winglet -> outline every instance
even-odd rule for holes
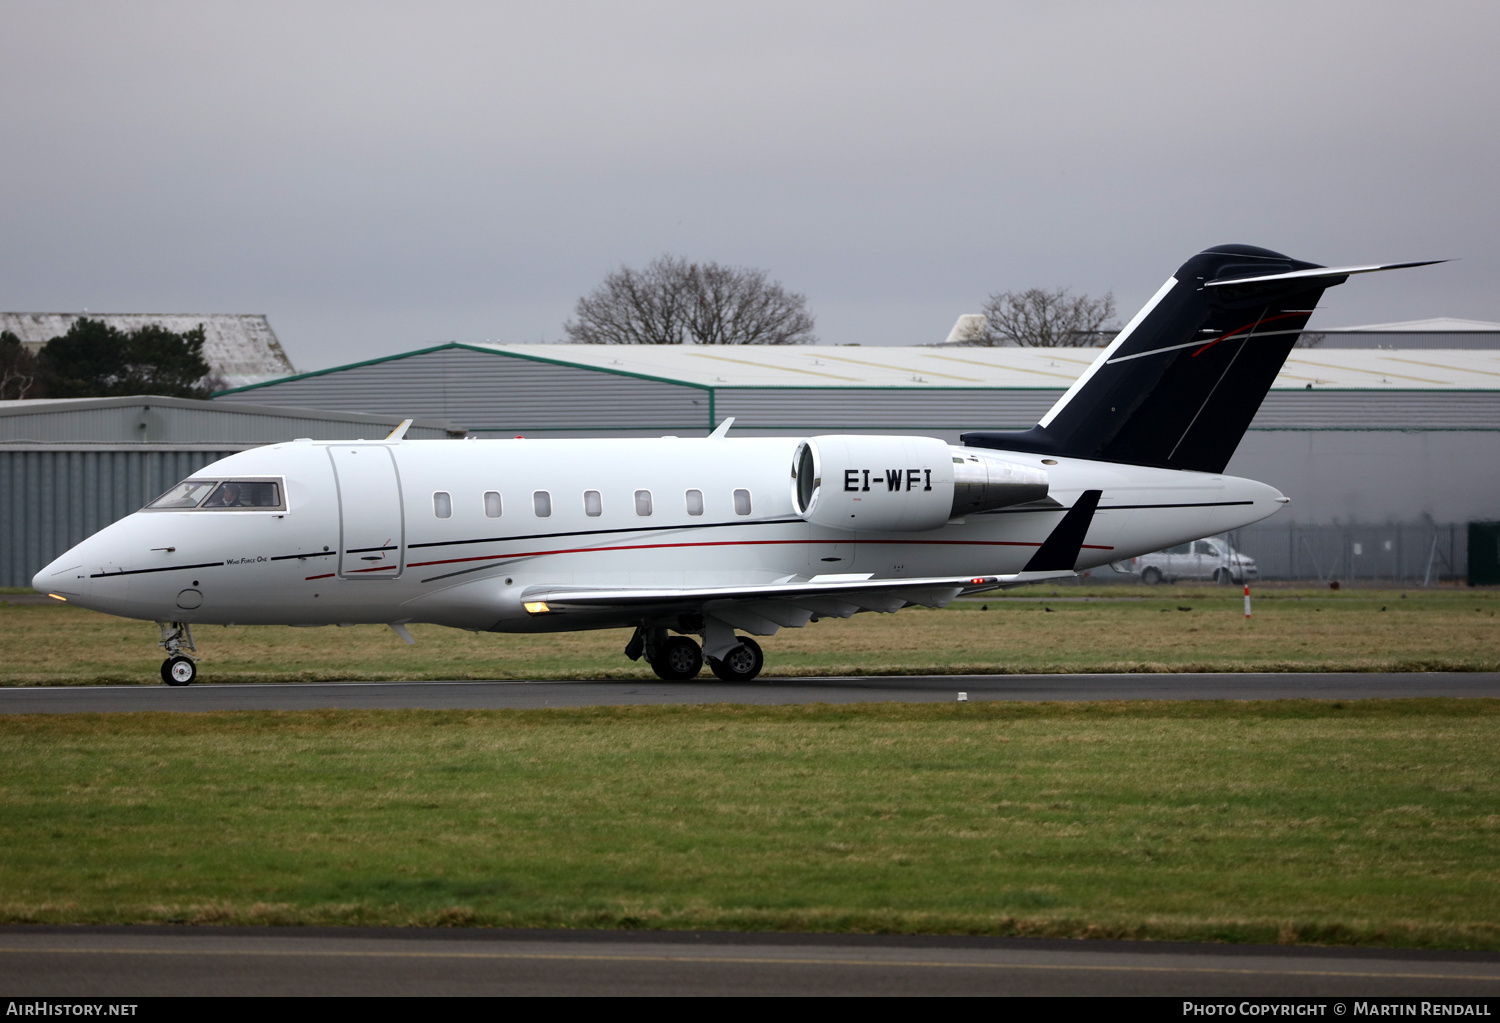
[[[388,441],[399,441],[404,439],[406,433],[415,420],[409,419],[404,419],[385,439]]]
[[[707,439],[725,439],[730,428],[736,419],[733,416],[727,418],[713,430]]]
[[[1025,566],[1024,571],[1073,571],[1102,493],[1102,490],[1086,490],[1080,496]]]

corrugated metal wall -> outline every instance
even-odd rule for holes
[[[444,348],[321,375],[301,377],[214,398],[215,404],[247,402],[395,415],[447,418],[478,433],[536,430],[701,429],[709,425],[710,395],[706,389],[462,348]]]
[[[55,557],[103,527],[136,510],[197,469],[230,454],[232,450],[182,450],[105,448],[97,450],[0,450],[0,517],[5,521],[0,533],[0,586],[30,586],[32,576]]]
[[[1500,391],[1450,391],[1446,390],[1378,391],[1315,390],[1305,391],[1272,390],[1267,396],[1251,425],[1252,430],[1292,429],[1332,429],[1395,430],[1428,429],[1500,430]]]

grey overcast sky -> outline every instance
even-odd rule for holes
[[[1188,255],[1216,242],[1245,241],[1323,263],[1451,257],[1460,262],[1354,280],[1327,294],[1315,327],[1446,315],[1500,321],[1500,59],[1500,5],[1492,2],[982,3],[793,2],[302,3],[0,2],[0,308],[18,311],[266,312],[299,369],[313,369],[451,340],[556,341],[575,301],[613,269],[666,253],[762,268],[810,301],[822,343],[913,344],[943,340],[954,319],[996,291],[1044,285],[1114,293],[1125,320]]]

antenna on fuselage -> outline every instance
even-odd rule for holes
[[[707,439],[725,439],[728,431],[736,419],[732,416],[727,418],[713,430]]]
[[[407,419],[401,422],[385,439],[388,441],[399,441],[403,439],[407,431],[415,420]]]

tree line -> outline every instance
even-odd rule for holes
[[[815,322],[804,295],[787,290],[764,270],[724,266],[714,262],[696,263],[679,257],[662,256],[640,270],[626,267],[608,275],[600,286],[577,301],[573,317],[563,325],[568,341],[583,344],[622,344],[787,345],[816,343]],[[1085,347],[1099,344],[1116,312],[1112,292],[1097,298],[1062,289],[1031,289],[993,294],[957,342],[974,346]]]
[[[34,353],[11,331],[0,331],[0,399],[104,397],[145,394],[203,399],[224,383],[213,374],[202,353],[205,340],[204,325],[179,333],[148,324],[126,332],[98,320],[81,317],[71,325],[67,333],[50,340]]]

